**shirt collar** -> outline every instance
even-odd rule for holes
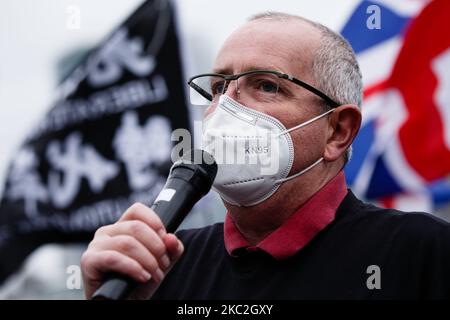
[[[277,229],[255,246],[251,246],[237,228],[229,213],[227,213],[224,224],[224,235],[225,247],[230,255],[236,256],[238,251],[243,252],[259,251],[262,250],[278,260],[282,260],[291,257],[299,251],[317,235],[322,230],[334,220],[337,209],[347,193],[345,178],[344,173],[341,171],[320,190],[316,193]]]

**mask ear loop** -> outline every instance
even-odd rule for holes
[[[280,133],[276,135],[277,138],[283,135],[300,128],[305,126],[327,115],[335,110],[335,108],[333,108],[324,113],[317,116],[305,122],[291,128]]]
[[[321,162],[323,161],[323,157],[321,157],[315,162],[299,172],[289,177],[284,178],[276,180],[276,183],[279,183],[288,181],[297,177],[305,173],[317,165]]]
[[[305,126],[329,114],[335,110],[335,108],[333,108],[324,113],[313,118],[303,123],[293,127],[280,133],[275,136],[278,137]],[[297,173],[289,177],[284,178],[280,179],[277,180],[276,183],[280,183],[285,182],[300,176],[308,171],[323,161],[323,157],[320,157],[319,159],[304,169]]]

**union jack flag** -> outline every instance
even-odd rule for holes
[[[346,177],[354,192],[365,199],[377,201],[386,207],[395,207],[408,211],[417,210],[434,212],[440,205],[450,203],[450,0],[421,1],[417,0],[379,1],[361,1],[352,14],[342,30],[342,34],[351,44],[355,51],[363,73],[364,87],[363,124],[360,132],[353,145],[354,150],[352,158],[346,169]],[[378,14],[379,22],[378,28],[369,28],[368,19],[372,14]]]

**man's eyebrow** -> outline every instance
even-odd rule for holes
[[[265,66],[251,66],[244,68],[237,73],[240,73],[250,71],[263,70],[280,71],[280,68],[276,67],[272,65],[267,65]],[[232,74],[232,70],[229,68],[215,68],[211,71],[214,73],[224,74],[228,75]]]
[[[231,74],[230,69],[226,68],[214,68],[212,71],[212,73],[225,74]]]

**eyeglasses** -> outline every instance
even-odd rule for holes
[[[235,91],[239,98],[243,96],[250,98],[257,102],[264,103],[271,102],[275,102],[279,96],[287,91],[287,86],[286,81],[289,81],[304,88],[321,98],[333,108],[338,107],[339,104],[319,90],[308,84],[290,75],[275,71],[267,70],[255,70],[233,75],[216,74],[214,73],[202,74],[192,77],[188,82],[190,89],[190,102],[194,105],[211,105],[217,103],[221,95],[225,93],[232,80],[235,80]]]

